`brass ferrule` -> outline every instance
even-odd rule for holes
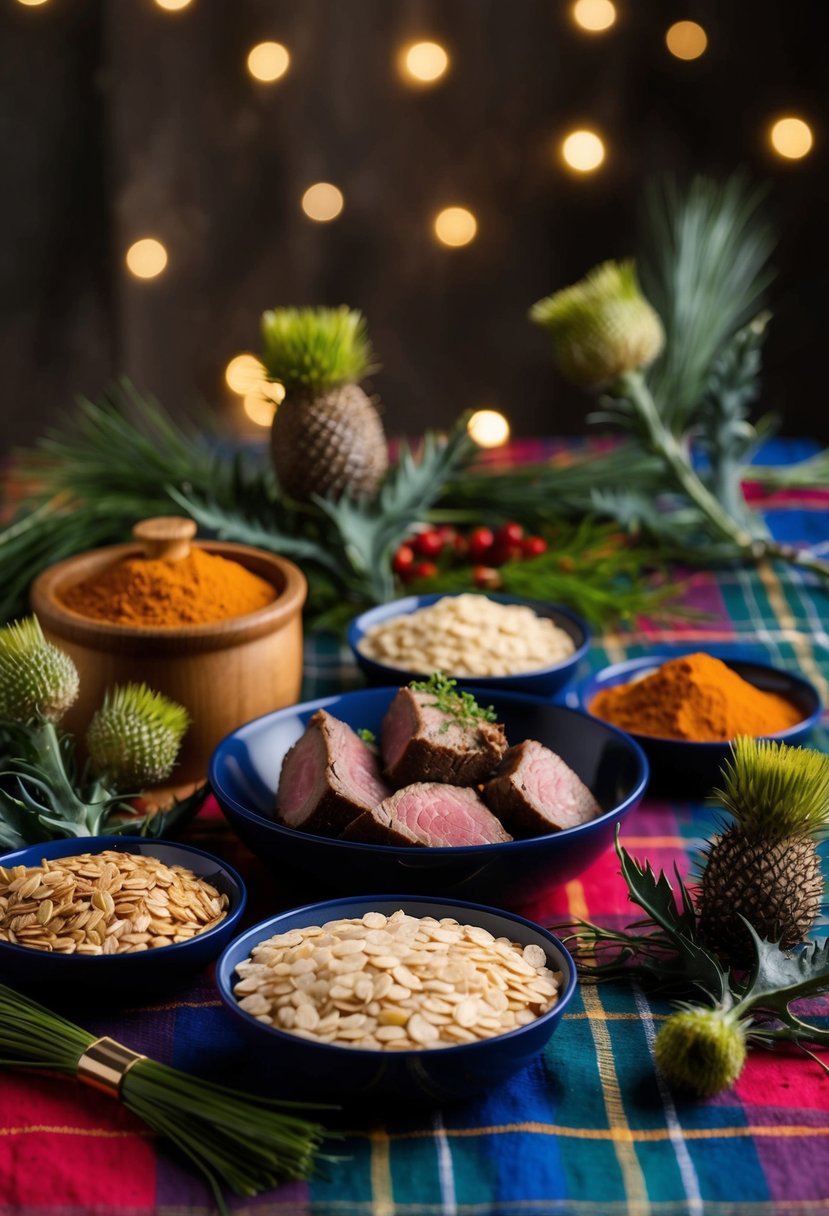
[[[122,1082],[129,1069],[140,1060],[147,1059],[144,1055],[137,1053],[108,1037],[104,1036],[91,1043],[79,1060],[77,1066],[77,1076],[80,1081],[114,1098],[119,1098]]]

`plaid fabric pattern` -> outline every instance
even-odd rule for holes
[[[711,1101],[691,1104],[671,1093],[653,1068],[653,1039],[669,1007],[628,986],[584,986],[541,1059],[511,1082],[468,1104],[438,1110],[347,1113],[331,1120],[344,1135],[328,1146],[335,1157],[311,1183],[289,1185],[255,1200],[232,1201],[233,1213],[270,1216],[812,1216],[829,1212],[829,1081],[815,1062],[796,1052],[753,1052],[735,1089]],[[206,1189],[116,1103],[68,1081],[5,1071],[0,1076],[0,1212],[8,1216],[208,1216],[214,1209]],[[639,632],[609,635],[596,642],[589,659],[594,667],[658,648],[748,653],[802,672],[829,698],[829,598],[811,575],[768,566],[756,571],[689,574],[688,600],[707,615],[690,625],[666,630],[644,623]],[[72,1010],[83,1024],[180,1068],[248,1083],[244,1056],[206,974],[174,993],[110,1013],[101,1001]],[[712,812],[699,804],[648,801],[626,820],[625,843],[636,856],[647,856],[655,866],[690,873],[696,849],[712,823]],[[611,853],[530,913],[548,923],[576,915],[622,925],[632,913]],[[239,865],[250,885],[255,920],[286,904],[286,894],[227,829],[215,806],[209,806],[189,831],[189,839]],[[829,551],[829,494],[782,494],[766,501],[755,495],[779,538]],[[357,674],[333,639],[308,639],[305,695],[311,697],[360,684]],[[810,453],[814,445],[777,442],[763,453],[764,462],[786,462]],[[554,449],[550,444],[523,443],[510,450],[514,462],[545,457]]]

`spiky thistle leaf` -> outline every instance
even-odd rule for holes
[[[802,749],[775,742],[739,737],[733,742],[731,759],[722,770],[723,788],[715,790],[712,796],[734,815],[740,830],[747,837],[773,843],[787,838],[812,836],[829,826],[829,756],[810,749]]]
[[[190,721],[189,715],[184,708],[143,684],[129,684],[108,690],[103,705],[95,714],[88,728],[86,740],[92,770],[122,789],[140,789],[166,779],[172,770],[183,738]]]
[[[79,684],[78,672],[71,658],[44,638],[39,622],[34,616],[0,629],[0,717],[10,722],[24,724],[36,719],[57,722],[77,698]]]
[[[343,384],[356,382],[374,368],[371,348],[364,318],[360,312],[342,307],[337,309],[323,308],[282,308],[266,311],[262,317],[263,351],[261,357],[268,378],[283,383],[286,393],[301,391],[316,394]]]
[[[536,303],[531,310],[530,318],[550,333],[553,343],[553,356],[562,374],[574,383],[585,388],[599,387],[625,373],[647,365],[659,354],[665,338],[659,316],[641,293],[633,261],[608,261],[594,268],[583,280]]]

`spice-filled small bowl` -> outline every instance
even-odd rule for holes
[[[563,607],[503,594],[464,593],[460,595],[433,594],[403,597],[371,609],[353,619],[348,628],[347,640],[358,665],[372,685],[406,684],[411,680],[427,678],[435,670],[488,690],[507,689],[542,697],[551,697],[572,679],[590,644],[590,628],[581,617]],[[496,675],[484,675],[484,666],[492,660],[491,645],[490,621],[482,623],[477,610],[491,605],[525,608],[526,623],[509,624],[503,642],[526,649],[527,624],[534,629],[533,616],[556,627],[551,641],[558,657],[529,668]],[[458,655],[466,651],[466,664],[460,671],[437,649],[431,662],[428,651],[417,638],[413,642],[412,660],[402,662],[366,653],[366,646],[372,643],[365,636],[386,627],[399,619],[406,629],[411,623],[404,620],[440,603],[451,604],[459,619],[426,626],[428,636],[433,636],[439,648],[450,644]],[[469,620],[464,620],[459,608],[461,604],[470,605]],[[480,673],[472,671],[476,657],[480,658]],[[454,642],[449,635],[450,630],[456,635]],[[425,624],[430,618],[419,617]],[[502,661],[505,666],[510,660],[506,657]],[[541,645],[548,644],[542,636]]]
[[[119,993],[161,990],[175,986],[181,978],[202,970],[218,956],[235,933],[246,905],[246,888],[240,875],[224,861],[191,845],[126,836],[107,836],[53,840],[0,856],[0,978],[22,986],[59,986],[69,992],[90,989],[117,997]],[[103,944],[111,937],[119,944],[115,953]],[[90,859],[68,865],[68,861],[88,854]]]
[[[466,1099],[508,1079],[539,1055],[559,1024],[576,987],[576,967],[562,943],[542,926],[494,908],[452,900],[386,895],[333,900],[297,908],[270,918],[245,932],[227,947],[216,967],[216,981],[225,1007],[250,1045],[258,1069],[271,1075],[277,1092],[353,1103],[386,1098],[435,1104]],[[233,992],[255,948],[276,936],[312,955],[291,977],[276,978],[277,989],[296,987],[298,1001],[315,1011],[293,1023],[299,1034],[285,1029],[275,1008],[269,1025],[249,1009],[265,1007]],[[320,946],[328,961],[312,945],[320,936],[306,937],[305,930],[345,921],[360,923],[335,932],[335,938],[352,935],[350,945]],[[318,1025],[329,1009],[338,1027],[331,1042],[322,1031],[300,1031],[303,1023]],[[503,1031],[498,1023],[512,1003],[523,1007],[525,1022]],[[384,1042],[371,1047],[362,1046],[375,1026]],[[471,969],[489,968],[498,974],[478,981]],[[247,995],[262,979],[248,971]],[[293,1003],[287,991],[272,1000]],[[459,936],[461,944],[446,940]]]
[[[659,737],[625,727],[627,733],[638,742],[648,757],[651,767],[651,784],[656,791],[705,794],[719,783],[721,769],[730,756],[730,740],[702,742]],[[821,699],[815,686],[803,677],[774,666],[747,659],[723,655],[720,661],[755,690],[781,697],[793,707],[794,723],[780,730],[760,733],[756,736],[792,745],[801,742],[820,719],[822,708]],[[632,684],[654,674],[667,663],[685,656],[673,652],[636,657],[601,669],[566,693],[566,703],[591,715],[596,721],[605,721],[595,711],[596,698],[605,691]]]
[[[193,521],[166,518],[137,525],[136,534],[148,524],[163,524],[171,534],[169,541],[146,540],[89,551],[48,568],[33,582],[30,601],[47,639],[68,653],[80,671],[80,695],[64,719],[64,727],[80,739],[110,685],[141,682],[187,708],[191,719],[171,781],[177,785],[204,780],[212,748],[231,730],[258,715],[296,702],[302,679],[302,611],[308,584],[298,567],[284,558],[247,546],[218,541],[192,542]],[[188,615],[204,617],[207,601],[202,568],[196,570],[188,587],[181,561],[190,557],[198,559],[222,558],[209,573],[220,588],[244,577],[274,591],[266,605],[221,619],[165,625],[157,623],[158,608],[165,599],[165,587],[142,577],[141,562],[150,560],[161,581],[169,574],[169,599],[175,594]],[[109,620],[78,610],[88,602],[99,615],[111,604],[115,619]],[[142,623],[134,604],[146,607],[151,623]],[[124,570],[129,572],[125,591],[117,591]]]

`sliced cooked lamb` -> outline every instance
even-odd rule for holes
[[[378,756],[348,725],[321,709],[311,718],[304,734],[284,756],[277,794],[277,819],[290,827],[309,832],[337,836],[356,818],[387,797],[392,792],[382,779]]]
[[[601,814],[602,810],[591,792],[558,755],[535,740],[528,740],[508,750],[494,778],[483,787],[482,796],[486,803],[516,837],[531,837],[582,824]]]
[[[489,812],[473,789],[438,783],[416,783],[399,790],[380,804],[351,822],[342,835],[343,839],[382,844],[438,847],[489,844],[512,840],[497,818]]]
[[[439,708],[434,693],[401,688],[392,702],[383,720],[381,747],[385,776],[397,788],[416,782],[440,782],[462,786],[473,785],[483,780],[494,770],[507,747],[503,727],[479,717],[467,722]]]

